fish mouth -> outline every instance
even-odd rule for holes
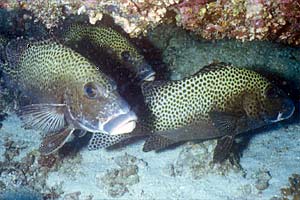
[[[283,119],[287,119],[291,117],[293,114],[295,110],[295,106],[292,100],[286,99],[288,100],[285,100],[283,108],[283,110],[281,118],[283,121]]]
[[[135,129],[136,125],[137,118],[136,114],[132,111],[127,112],[129,113],[119,115],[111,119],[103,125],[103,130],[107,133],[111,135],[118,135],[132,132]]]
[[[151,72],[150,72],[141,79],[143,81],[150,82],[155,80],[155,72],[153,71]]]
[[[156,75],[155,71],[153,71],[151,66],[148,64],[144,63],[140,66],[138,74],[138,79],[141,81],[145,81],[150,82],[155,80],[155,75]]]
[[[273,123],[277,122],[290,118],[293,114],[295,110],[295,107],[293,101],[289,100],[285,100],[284,102],[282,111],[278,113],[277,117],[275,117],[277,118],[269,121]]]

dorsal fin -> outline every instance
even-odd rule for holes
[[[53,37],[49,37],[49,38],[42,40],[35,40],[31,42],[31,45],[42,45],[53,44],[62,45],[61,43],[57,38]]]
[[[13,40],[8,43],[6,47],[6,55],[9,67],[12,69],[17,69],[17,68],[20,58],[26,49],[29,47],[30,41],[26,40],[22,38],[18,38],[18,39]]]
[[[231,66],[232,65],[227,63],[221,62],[214,62],[210,64],[203,67],[197,72],[196,71],[195,75],[201,73],[201,74],[206,73],[207,73],[219,70],[225,67]]]

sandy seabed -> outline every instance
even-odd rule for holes
[[[114,150],[108,150],[88,151],[85,147],[73,158],[69,158],[60,165],[57,170],[50,171],[46,180],[47,187],[59,187],[63,193],[60,199],[131,199],[214,199],[218,200],[231,199],[268,199],[281,196],[280,189],[288,185],[288,177],[295,173],[299,173],[300,167],[300,145],[300,125],[294,124],[278,125],[275,129],[263,131],[253,136],[243,153],[240,162],[242,170],[229,170],[224,173],[219,173],[218,169],[212,169],[205,171],[207,157],[199,157],[199,155],[211,154],[212,148],[208,143],[205,150],[201,149],[201,145],[186,144],[158,153],[153,152],[147,153],[142,152],[142,141],[137,142]],[[19,120],[15,115],[11,115],[3,122],[3,126],[0,131],[0,155],[5,154],[4,141],[8,138],[21,145],[26,146],[14,160],[20,160],[29,152],[38,148],[41,139],[38,132],[23,129]],[[188,151],[195,151],[195,147],[199,158],[190,158]],[[195,167],[200,167],[204,165],[202,171],[195,175]],[[4,182],[4,178],[0,176],[0,180]],[[192,163],[191,159],[199,160]],[[1,160],[5,160],[2,155]]]

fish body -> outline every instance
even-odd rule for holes
[[[151,135],[146,141],[143,148],[144,151],[159,150],[177,142],[190,140],[220,138],[216,147],[214,157],[216,161],[221,161],[225,159],[236,135],[265,125],[289,118],[293,113],[295,108],[293,102],[288,98],[286,94],[262,76],[256,72],[219,63],[210,65],[205,67],[196,74],[182,80],[150,84],[144,86],[143,91],[145,102],[149,112],[142,122],[146,130]]]
[[[44,154],[49,154],[60,148],[68,139],[77,128],[83,132],[100,132],[110,135],[115,135],[130,132],[134,129],[135,125],[136,117],[135,113],[131,111],[129,106],[118,93],[114,82],[107,76],[99,71],[98,68],[82,56],[69,48],[52,41],[30,42],[22,39],[12,41],[7,45],[6,50],[8,65],[4,65],[4,71],[7,76],[7,84],[17,88],[22,94],[30,99],[30,103],[20,108],[18,113],[23,121],[26,128],[32,128],[43,131],[45,137],[40,150]]]
[[[75,44],[79,41],[84,39],[89,41],[94,47],[107,49],[115,55],[117,59],[127,67],[131,71],[136,74],[136,78],[140,81],[153,81],[155,78],[155,73],[150,65],[146,61],[143,56],[139,52],[135,46],[129,42],[126,38],[116,31],[111,28],[102,26],[98,26],[84,25],[77,24],[69,26],[63,34],[63,39],[66,44]]]

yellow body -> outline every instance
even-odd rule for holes
[[[153,129],[160,131],[178,128],[200,120],[209,121],[209,112],[213,111],[226,112],[238,112],[244,109],[242,102],[243,95],[246,93],[253,96],[258,100],[254,104],[264,101],[264,93],[266,89],[271,83],[257,73],[249,70],[227,66],[216,69],[210,69],[210,71],[204,72],[200,72],[195,75],[183,80],[174,81],[154,87],[144,93],[146,103],[151,113],[154,117]],[[255,111],[258,105],[253,105],[249,111],[249,115],[256,115],[257,111]]]
[[[125,37],[116,31],[108,27],[83,25],[77,24],[75,25],[71,25],[63,34],[63,38],[64,42],[68,45],[75,45],[82,40],[86,40],[93,45],[96,49],[101,48],[106,49],[115,56],[117,60],[136,75],[138,79],[153,81],[155,73],[152,69],[150,65],[148,65],[143,56],[139,52],[135,46]]]
[[[99,72],[96,67],[89,62],[86,59],[70,49],[56,43],[40,42],[38,43],[30,44],[21,56],[19,61],[19,65],[17,71],[16,80],[21,88],[21,90],[31,93],[39,94],[41,91],[46,97],[44,98],[58,97],[57,102],[61,101],[62,96],[66,91],[67,89],[72,90],[76,87],[82,87],[83,84],[87,82],[95,81],[102,85],[109,87],[109,81],[107,77]]]

